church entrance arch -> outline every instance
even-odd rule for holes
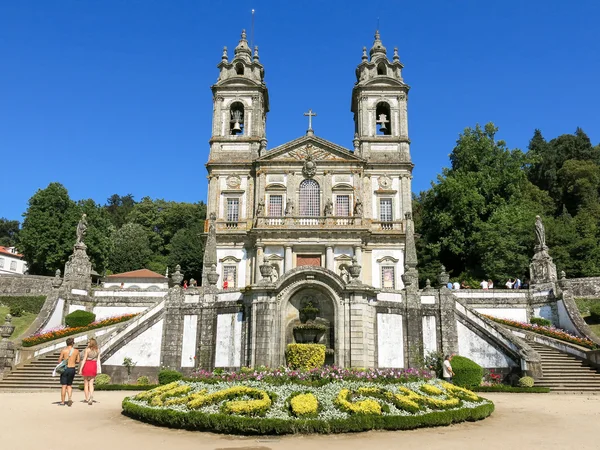
[[[299,289],[289,297],[282,310],[283,315],[282,326],[283,340],[282,344],[285,351],[288,344],[297,343],[316,343],[326,345],[326,364],[334,364],[336,325],[336,308],[330,293],[316,286],[311,286]]]

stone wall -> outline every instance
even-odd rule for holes
[[[26,275],[0,275],[0,296],[25,296],[48,295],[52,289],[53,277]]]
[[[590,277],[584,278],[569,279],[574,298],[600,298],[600,277]]]

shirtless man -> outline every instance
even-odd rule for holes
[[[66,347],[61,351],[58,362],[59,363],[66,359],[67,359],[67,369],[60,375],[61,391],[61,400],[60,405],[65,406],[65,397],[68,393],[68,400],[67,405],[72,407],[72,386],[76,372],[76,366],[80,361],[80,351],[74,348],[74,338],[67,338],[66,343]]]

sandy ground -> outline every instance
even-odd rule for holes
[[[548,449],[600,449],[596,428],[600,422],[600,395],[516,394],[485,394],[496,404],[496,411],[487,419],[474,423],[465,423],[444,427],[395,432],[372,432],[353,434],[322,436],[244,437],[166,429],[140,423],[121,415],[120,401],[128,394],[120,392],[97,392],[97,402],[92,406],[82,403],[83,393],[75,393],[75,403],[71,408],[56,406],[57,393],[39,393],[0,393],[0,448],[17,450],[40,449],[49,450],[70,448],[114,450],[127,449],[161,450],[175,448],[179,450],[198,449],[230,450],[239,449],[249,450],[308,449],[328,450],[425,448],[430,449],[468,449],[472,448],[499,449],[543,448]]]

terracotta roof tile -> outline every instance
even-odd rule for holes
[[[0,247],[0,252],[1,254],[5,254],[14,257],[19,258],[23,258],[23,255],[19,253],[12,253],[9,249],[9,247],[1,246]]]
[[[168,279],[164,276],[155,272],[151,271],[147,269],[141,269],[133,271],[117,274],[113,274],[106,277],[107,279],[124,278],[142,278],[161,279],[166,280]]]

